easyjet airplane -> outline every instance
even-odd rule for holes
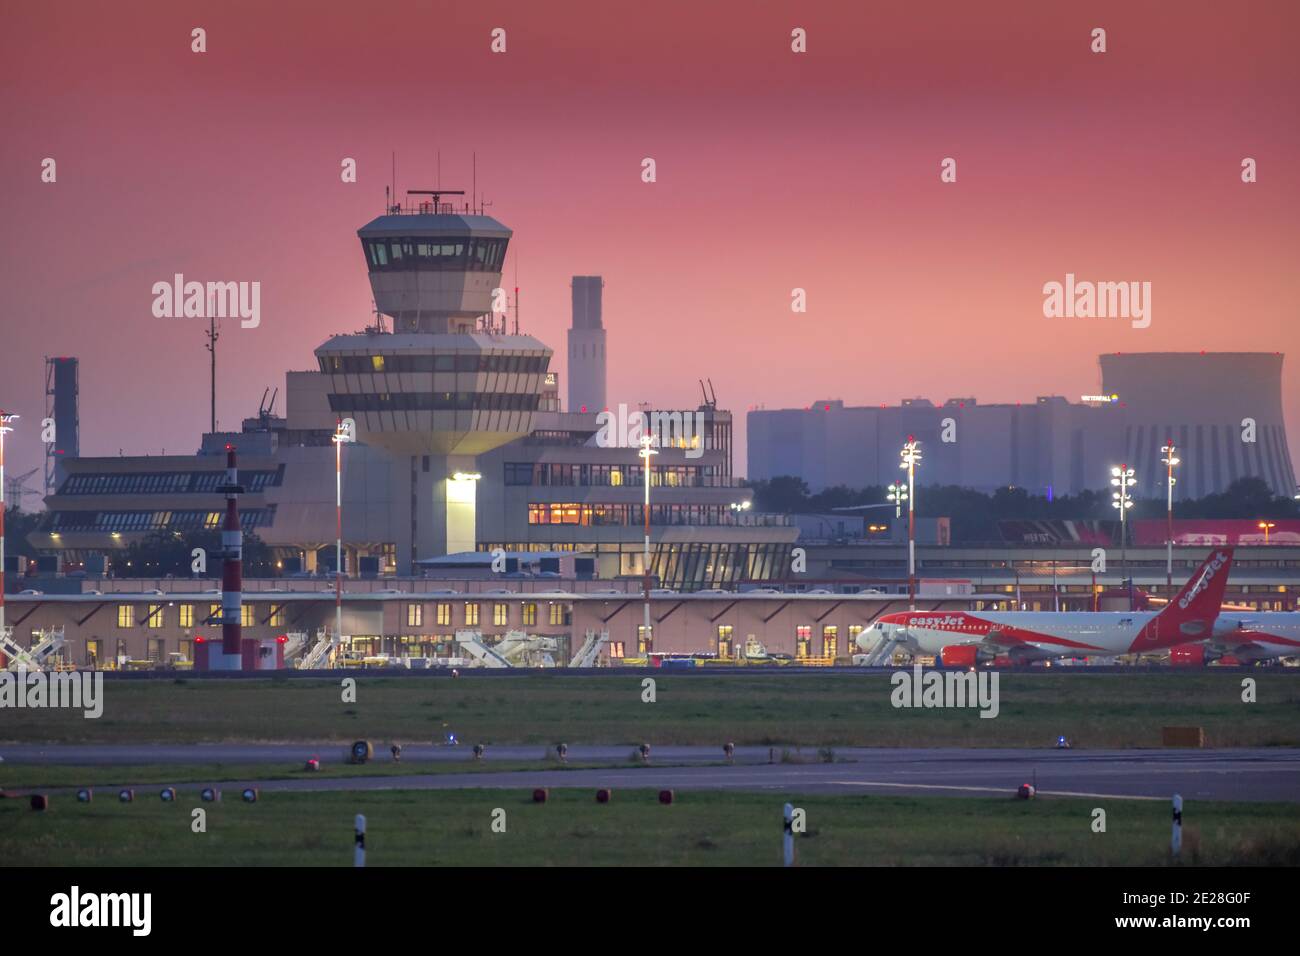
[[[1161,651],[1211,638],[1220,611],[1233,554],[1232,548],[1214,549],[1170,604],[1158,611],[1108,612],[1017,612],[909,611],[886,614],[860,635],[858,644],[866,650],[876,645],[876,639],[895,639],[912,653],[937,655],[945,666],[969,667],[986,661],[1005,666],[1061,657],[1111,656]]]
[[[1170,662],[1175,665],[1189,666],[1206,665],[1216,661],[1226,664],[1249,664],[1281,658],[1300,657],[1300,612],[1275,612],[1261,613],[1224,610],[1221,614],[1210,638],[1199,642],[1181,644],[1171,648]]]

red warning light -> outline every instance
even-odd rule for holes
[[[587,413],[588,409],[587,405],[582,405],[580,409],[581,413]]]
[[[824,407],[824,411],[829,411],[832,407],[828,404],[827,403]]]
[[[277,643],[283,644],[287,642],[287,635],[280,635],[275,639]]]

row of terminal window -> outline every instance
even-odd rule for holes
[[[159,604],[138,605],[134,604],[118,604],[116,614],[116,626],[123,629],[137,627],[160,630],[168,624],[166,617],[169,605]],[[177,626],[184,628],[203,626],[220,621],[222,606],[218,603],[202,604],[183,603],[177,606]],[[260,621],[252,603],[241,604],[241,627],[253,627],[262,624],[272,627],[285,626],[286,616],[284,605],[272,606],[267,620]]]
[[[412,237],[413,238],[366,239],[362,241],[371,271],[399,271],[403,270],[438,271],[500,272],[508,240],[499,238],[467,237]]]
[[[529,504],[528,523],[532,525],[628,526],[644,524],[644,505],[637,503],[567,503],[533,502]],[[690,526],[734,524],[737,518],[729,505],[666,504],[650,506],[651,525],[683,525]]]
[[[572,620],[572,610],[570,605],[551,602],[548,606],[548,623],[552,626],[561,626],[570,624]],[[413,603],[406,606],[405,625],[409,628],[425,627],[425,608],[423,604]],[[479,603],[468,602],[463,605],[463,624],[476,627],[482,623],[482,607]],[[435,626],[454,626],[452,603],[441,602],[435,605]],[[520,623],[525,626],[534,626],[538,624],[538,603],[525,602],[520,605]],[[505,626],[509,624],[509,603],[496,602],[491,604],[492,626]]]
[[[405,393],[329,394],[329,403],[333,412],[425,411],[454,410],[523,411],[534,411],[539,407],[540,395],[532,393],[422,392],[418,393]]]
[[[509,486],[599,486],[603,487],[640,486],[644,483],[643,469],[638,465],[617,465],[539,462],[525,463],[505,463],[504,483]],[[654,465],[651,472],[651,486],[692,487],[706,486],[708,475],[702,475],[703,469],[693,466],[666,466]]]
[[[189,510],[185,511],[58,511],[52,512],[44,529],[53,532],[93,532],[170,530],[174,531],[213,530],[220,529],[224,516],[222,511]],[[269,508],[241,509],[240,516],[242,527],[247,530],[272,523],[273,509]]]
[[[59,494],[129,494],[212,493],[226,481],[226,471],[100,474],[71,474],[59,489]],[[240,483],[246,492],[261,492],[267,485],[279,483],[280,472],[275,470],[240,471]]]
[[[488,372],[540,374],[546,371],[549,361],[546,355],[473,354],[379,355],[345,355],[320,357],[319,362],[321,372],[356,374],[377,373]]]

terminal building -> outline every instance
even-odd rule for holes
[[[574,276],[569,373],[578,408],[563,408],[551,348],[513,325],[500,300],[501,271],[513,231],[478,208],[455,207],[430,190],[407,204],[393,204],[358,233],[380,321],[360,331],[333,335],[315,349],[315,368],[287,372],[283,415],[264,407],[238,431],[204,434],[194,455],[93,457],[59,456],[60,480],[31,543],[65,570],[112,571],[129,544],[153,533],[220,529],[225,446],[232,443],[239,453],[243,527],[271,548],[280,574],[304,576],[332,572],[336,537],[334,436],[341,420],[355,424],[355,440],[342,447],[342,530],[345,573],[354,576],[422,576],[466,552],[575,552],[586,556],[583,573],[596,580],[643,576],[644,473],[638,449],[599,441],[606,394],[603,283],[599,276]],[[671,411],[702,423],[687,442],[660,443],[650,473],[650,575],[663,587],[686,590],[773,579],[782,573],[798,530],[786,516],[753,514],[750,493],[733,474],[732,415],[707,399],[698,408]]]
[[[1257,476],[1278,495],[1290,497],[1297,489],[1282,413],[1280,353],[1119,353],[1100,356],[1100,392],[1073,401],[1061,396],[1044,396],[1027,403],[982,404],[972,397],[951,398],[938,404],[918,397],[894,406],[852,407],[839,400],[818,400],[804,409],[756,410],[748,413],[748,476],[757,481],[786,475],[801,478],[813,492],[836,486],[884,486],[898,478],[899,451],[910,434],[920,440],[924,458],[917,480],[923,484],[957,485],[987,492],[1012,485],[1046,497],[1109,488],[1110,468],[1124,462],[1135,468],[1138,496],[1164,495],[1163,447],[1172,438],[1180,460],[1175,496],[1195,498],[1225,490],[1238,477]]]

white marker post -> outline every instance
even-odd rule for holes
[[[784,832],[783,843],[785,867],[792,867],[794,862],[794,849],[792,825],[793,821],[793,805],[787,802],[784,806]]]
[[[1180,855],[1182,840],[1182,818],[1183,802],[1180,795],[1174,794],[1172,804],[1172,822],[1171,853],[1176,859]]]
[[[366,851],[365,847],[366,819],[364,815],[358,814],[355,819],[355,836],[354,867],[364,867]]]

